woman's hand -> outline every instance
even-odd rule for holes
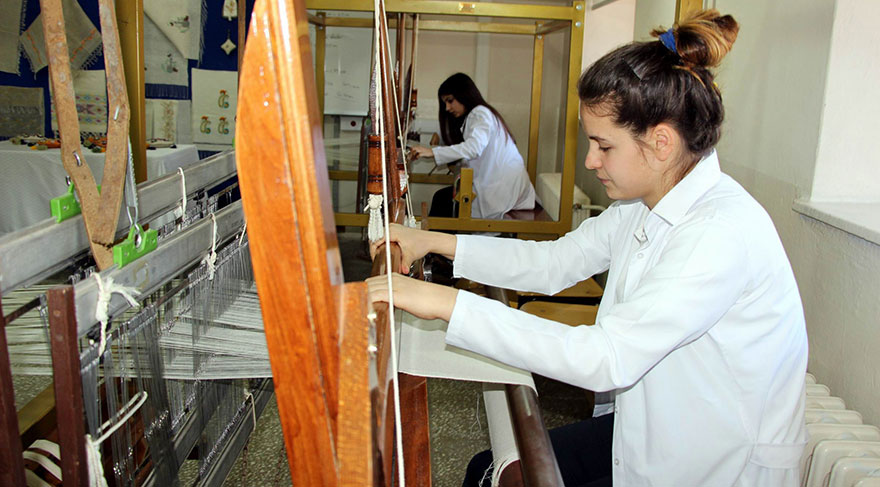
[[[422,319],[442,319],[449,322],[456,301],[458,290],[453,288],[410,278],[393,272],[392,283],[395,307],[406,311]],[[388,303],[389,299],[388,284],[388,277],[384,275],[372,277],[366,280],[369,296],[371,303]]]
[[[370,245],[371,256],[375,257],[381,246],[388,240],[397,244],[401,250],[401,264],[398,271],[403,274],[407,274],[413,262],[423,257],[430,252],[440,253],[450,259],[454,259],[456,241],[454,235],[426,231],[407,227],[397,224],[390,224],[389,229],[389,235],[387,239],[378,240]]]
[[[433,158],[434,156],[432,148],[421,146],[415,145],[410,148],[411,154],[411,160],[416,160],[420,158]]]

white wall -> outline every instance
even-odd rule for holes
[[[607,53],[615,48],[633,41],[636,0],[618,0],[594,10],[588,9],[585,13],[585,23],[582,62],[581,71],[585,70],[597,60]],[[576,176],[575,182],[590,198],[593,204],[607,206],[611,201],[605,193],[604,187],[596,179],[594,171],[587,171],[583,163],[587,152],[588,142],[579,126],[578,133],[578,144]]]
[[[880,1],[837,0],[835,9],[833,37],[825,96],[825,102],[816,168],[811,199],[829,201],[867,201],[880,202],[880,156],[876,150],[877,124],[876,118],[880,110],[880,95],[877,90],[880,77],[880,56],[865,56],[871,50],[876,53],[880,42],[880,31],[876,25],[880,17]]]
[[[880,424],[880,327],[877,320],[880,315],[880,246],[791,211],[793,199],[811,195],[820,137],[831,147],[848,143],[848,134],[823,131],[823,106],[837,104],[840,93],[848,74],[845,67],[828,79],[835,1],[778,0],[773,2],[715,0],[715,5],[721,12],[732,14],[741,24],[739,38],[721,67],[718,81],[724,95],[727,116],[719,149],[723,170],[738,180],[768,211],[776,225],[795,272],[805,308],[810,346],[809,370],[847,402],[848,407],[861,411],[866,422]],[[639,0],[636,12],[636,26],[667,25],[674,11],[673,1],[669,11],[656,12],[656,1]],[[875,10],[856,0],[838,0],[853,15]],[[877,43],[849,46],[859,55],[877,51]],[[834,162],[849,154],[822,154]],[[852,28],[873,28],[869,21],[866,27],[851,23]],[[826,95],[826,78],[832,91]],[[851,10],[858,3],[860,11]]]

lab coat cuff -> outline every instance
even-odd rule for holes
[[[480,298],[476,295],[468,291],[461,290],[457,293],[456,302],[450,317],[446,335],[446,343],[463,348],[468,348],[468,343],[467,336],[468,328],[472,328],[475,324],[472,319],[469,324],[466,317],[474,315],[468,311],[472,306],[478,305]]]
[[[455,257],[453,260],[453,277],[458,278],[465,276],[463,270],[467,268],[468,250],[468,236],[464,235],[457,235],[456,240]]]

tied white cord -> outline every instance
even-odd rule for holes
[[[405,476],[403,456],[402,430],[400,400],[400,393],[398,379],[398,362],[394,320],[394,306],[391,261],[390,243],[385,244],[386,274],[389,298],[388,303],[388,336],[390,340],[392,372],[392,383],[394,394],[396,453],[398,480],[399,487],[405,487]],[[376,69],[379,70],[379,49],[383,48],[379,31],[380,22],[385,26],[386,38],[387,42],[387,25],[383,20],[387,15],[381,0],[374,0],[374,24],[377,30],[375,38],[376,44]],[[384,108],[381,96],[377,96],[377,113],[379,120],[380,144],[381,160],[385,162],[385,141]],[[384,207],[384,230],[386,235],[390,235],[388,207],[387,203]],[[382,163],[383,182],[388,182],[387,168],[386,164]],[[383,197],[388,201],[388,185],[383,183]],[[378,83],[376,88],[382,90],[382,84]],[[401,147],[405,147],[405,139],[402,139]],[[399,130],[400,121],[398,117],[397,121]]]
[[[217,235],[217,227],[215,215],[212,212],[211,216],[213,228],[212,235],[212,245],[210,253],[203,258],[202,262],[206,264],[208,273],[208,279],[213,281],[216,269],[215,265],[217,257],[216,251]]]
[[[403,194],[407,212],[409,216],[404,218],[404,225],[413,228],[417,227],[412,206],[410,195],[407,190],[408,184],[408,168],[404,160],[403,168],[403,172],[400,176],[400,186],[401,194]],[[400,118],[400,114],[398,110],[394,110],[394,118],[398,133],[398,136],[402,150],[406,149],[406,133],[402,131],[402,126]],[[390,90],[392,93],[394,106],[399,106],[399,102],[397,98],[397,91],[394,79],[392,75],[390,81],[391,85]],[[382,21],[386,34],[388,32],[387,15],[382,4]],[[386,52],[387,58],[391,60],[391,46],[389,42],[381,46]],[[378,26],[379,19],[376,20]],[[401,64],[401,74],[403,68]],[[412,82],[410,88],[412,90]],[[386,41],[388,40],[386,35]],[[377,46],[379,45],[377,40]],[[407,131],[409,130],[407,125]]]
[[[97,283],[99,292],[96,306],[95,315],[96,320],[100,323],[100,339],[98,355],[102,357],[106,347],[106,337],[107,325],[109,321],[109,304],[113,293],[120,294],[128,301],[130,305],[136,308],[139,306],[134,296],[139,292],[136,288],[128,287],[114,283],[112,277],[107,277],[105,281],[98,272],[94,274]]]
[[[246,234],[247,222],[246,220],[245,220],[241,233],[239,237],[238,242],[239,247],[241,246],[244,238]]]
[[[381,212],[384,200],[383,195],[375,194],[370,194],[369,196],[367,205],[364,209],[364,211],[369,211],[368,234],[368,239],[372,242],[382,239],[384,236],[384,231]]]
[[[255,431],[257,426],[257,421],[255,409],[255,400],[253,395],[251,391],[250,391],[245,388],[244,393],[245,391],[245,403],[249,400],[251,401],[252,409],[251,409],[253,424],[253,431]]]
[[[185,214],[187,200],[186,185],[184,172],[182,168],[177,168],[181,178],[181,191],[182,195],[181,204],[174,210],[174,214],[176,218],[182,218]]]
[[[121,426],[127,422],[130,418],[145,402],[148,396],[146,391],[141,391],[128,402],[122,410],[126,412],[105,433],[104,431],[97,440],[93,440],[90,434],[86,434],[87,463],[89,474],[89,487],[108,487],[104,473],[100,451],[100,445]],[[111,424],[112,418],[100,426],[98,431],[101,432]]]

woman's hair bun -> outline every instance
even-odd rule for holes
[[[675,40],[675,51],[686,66],[709,68],[719,65],[724,56],[728,53],[737,37],[739,26],[735,19],[729,15],[722,15],[716,10],[710,9],[697,12],[681,21],[672,29]],[[658,37],[667,31],[654,30],[651,35]]]

